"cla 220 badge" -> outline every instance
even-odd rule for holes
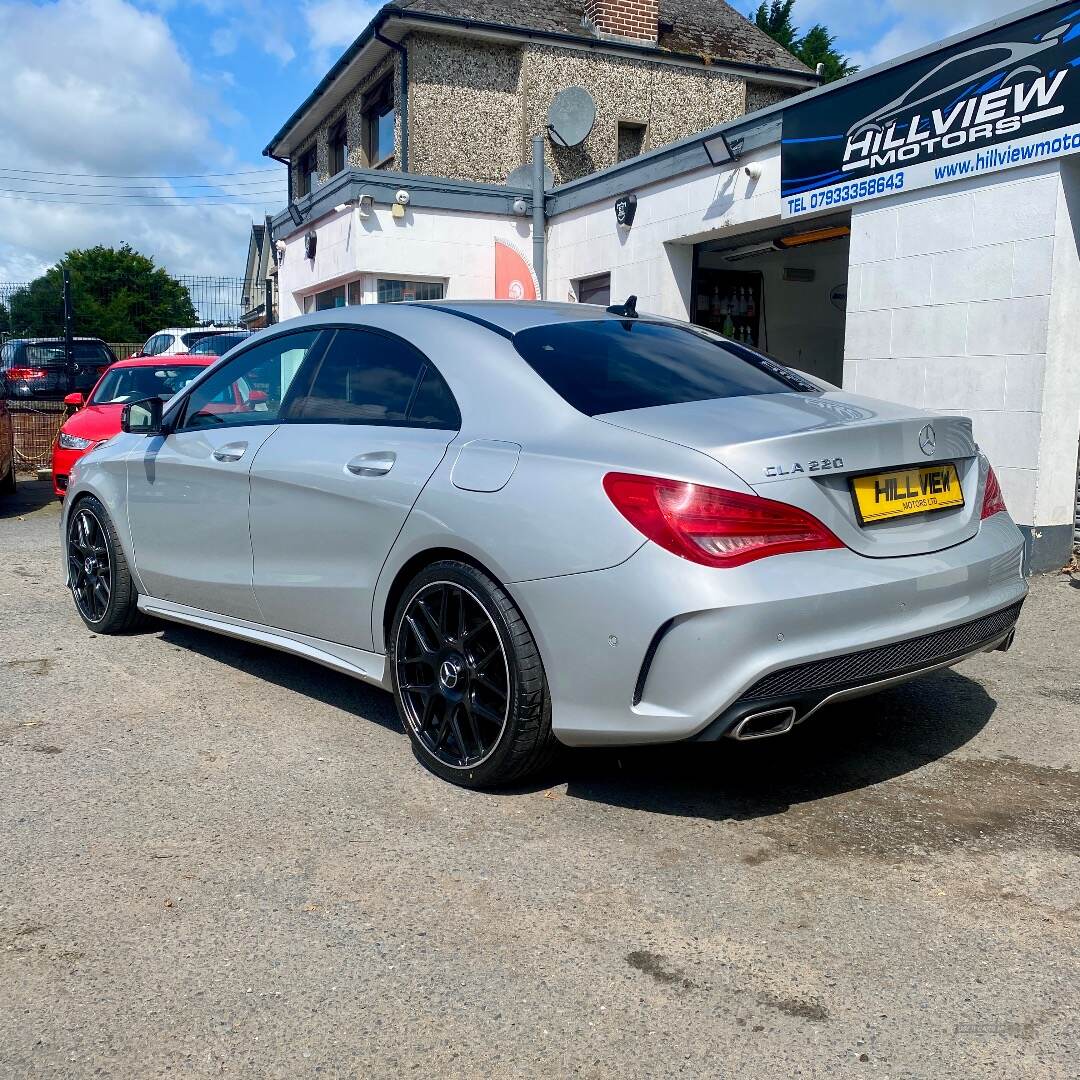
[[[795,461],[790,467],[783,465],[773,465],[765,468],[765,475],[769,478],[777,478],[792,475],[821,472],[844,468],[844,459],[839,457],[808,461],[804,464]]]

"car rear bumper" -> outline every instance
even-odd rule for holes
[[[554,732],[569,745],[613,745],[721,737],[752,713],[792,706],[796,722],[840,694],[848,695],[920,673],[1004,641],[1009,636],[1028,588],[1022,574],[1022,537],[1005,514],[984,521],[976,538],[935,554],[886,559],[869,559],[846,549],[780,556],[726,571],[697,566],[648,543],[622,565],[605,571],[514,584],[512,588],[538,640],[552,694]]]

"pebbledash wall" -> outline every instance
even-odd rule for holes
[[[1080,424],[1080,364],[1075,357],[1075,310],[1080,298],[1080,159],[1066,156],[856,202],[841,209],[848,227],[846,333],[836,371],[847,391],[972,416],[976,437],[996,467],[1010,511],[1027,535],[1032,570],[1053,569],[1067,561],[1072,547]],[[784,217],[792,208],[782,193],[784,103],[547,191],[545,295],[552,300],[574,299],[580,279],[610,273],[612,298],[638,294],[640,310],[685,318],[692,316],[696,245],[745,241],[837,221],[836,205],[794,223]],[[456,184],[410,175],[354,171],[336,190],[320,191],[301,205],[310,222],[294,230],[285,214],[275,221],[276,235],[286,237],[280,272],[283,317],[300,312],[304,295],[374,269],[383,274],[442,280],[448,297],[494,297],[494,244],[501,239],[529,256],[532,250],[530,192],[493,185]],[[636,196],[636,217],[629,229],[616,221],[615,200],[628,192]],[[366,193],[374,200],[366,219],[354,205],[335,211],[332,203]],[[393,217],[395,189],[411,192],[405,217]],[[305,233],[318,236],[315,259],[304,258]],[[722,164],[724,139],[742,155]]]

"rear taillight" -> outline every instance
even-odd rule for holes
[[[13,381],[24,381],[45,378],[47,374],[46,370],[21,367],[13,367],[8,369],[7,373],[7,377]]]
[[[984,497],[981,513],[981,519],[985,519],[1002,512],[1008,512],[998,481],[992,466],[988,466]]]
[[[608,473],[603,480],[606,493],[620,513],[645,536],[667,550],[696,563],[727,568],[779,554],[844,547],[841,541],[822,523],[801,509],[765,498],[672,480],[633,474]]]

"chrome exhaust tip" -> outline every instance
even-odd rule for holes
[[[781,735],[791,731],[796,721],[796,709],[790,706],[752,714],[740,721],[729,733],[729,737],[738,741],[747,741]]]

